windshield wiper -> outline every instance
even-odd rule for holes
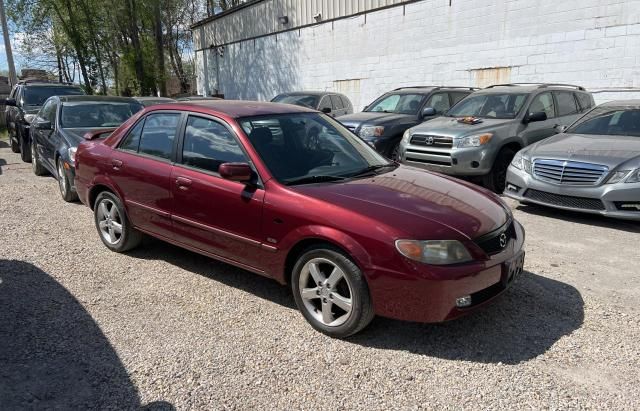
[[[393,168],[397,167],[397,165],[393,163],[388,163],[390,164],[385,164],[373,165],[365,168],[351,175],[353,177],[361,176],[369,174],[374,173],[378,170],[393,167]]]
[[[345,179],[345,177],[336,176],[328,175],[310,175],[312,176],[307,176],[287,181],[284,184],[288,186],[313,183],[324,182],[340,181]]]

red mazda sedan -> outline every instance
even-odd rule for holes
[[[346,337],[363,329],[376,314],[401,320],[439,322],[459,317],[486,303],[506,289],[522,271],[524,230],[501,200],[484,189],[447,177],[390,162],[332,118],[312,110],[284,104],[230,101],[156,105],[137,114],[106,139],[82,142],[76,154],[76,188],[81,201],[93,209],[97,231],[105,246],[121,253],[136,246],[144,233],[290,285],[299,310],[315,329],[335,337]]]

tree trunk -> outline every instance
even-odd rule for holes
[[[167,96],[165,69],[163,36],[162,29],[162,25],[160,5],[160,0],[154,0],[154,25],[157,60],[157,75],[156,80],[158,87],[161,96]]]
[[[135,0],[128,0],[129,22],[131,42],[134,53],[134,64],[136,77],[139,83],[141,95],[147,95],[149,91],[144,76],[144,64],[139,35],[137,13],[135,4]]]

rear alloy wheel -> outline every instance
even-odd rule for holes
[[[112,193],[107,191],[103,191],[98,196],[94,205],[94,218],[96,227],[103,243],[111,250],[115,252],[125,252],[139,245],[142,239],[142,234],[131,226],[121,202],[119,198]]]
[[[40,164],[37,154],[36,147],[34,142],[33,141],[31,145],[32,169],[35,175],[40,176],[45,175],[47,172],[45,168]]]
[[[77,194],[72,190],[70,182],[64,168],[64,163],[62,159],[58,158],[57,162],[57,166],[58,182],[61,195],[65,202],[73,202],[78,199]]]
[[[513,149],[504,146],[499,152],[494,162],[491,172],[487,175],[483,177],[483,185],[487,188],[498,194],[503,193],[506,187],[506,180],[507,170],[516,153]]]
[[[358,332],[368,325],[374,316],[372,304],[367,285],[360,270],[351,259],[336,249],[322,247],[310,249],[302,255],[294,266],[292,280],[292,288],[297,306],[305,318],[315,329],[333,337],[342,338],[347,337]]]

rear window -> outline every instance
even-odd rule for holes
[[[37,87],[25,87],[23,91],[23,104],[33,106],[42,106],[47,99],[52,96],[71,95],[85,95],[84,91],[78,87],[68,87],[62,86],[58,87],[54,86]]]

